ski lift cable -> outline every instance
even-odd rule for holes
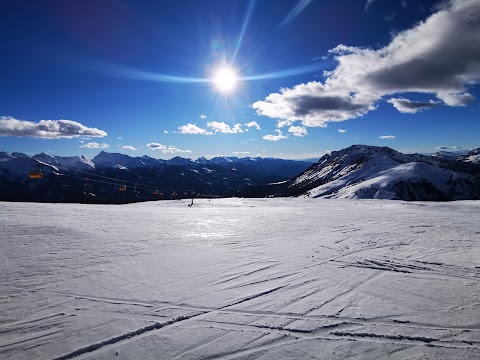
[[[115,183],[109,183],[115,185],[131,184],[131,186],[138,188],[136,189],[141,189],[151,191],[159,189],[159,188],[152,185],[148,185],[137,182],[124,180],[122,179],[114,178],[96,174],[86,172],[77,170],[75,170],[75,173],[80,174],[82,174],[90,176],[94,176],[102,178],[109,180],[115,181]],[[87,180],[95,180],[89,178],[85,176],[83,177]]]
[[[78,176],[65,172],[59,173],[58,175],[68,176],[74,178],[82,180],[90,181],[117,186],[124,184],[130,184],[135,188],[141,190],[163,192],[170,192],[174,191],[178,193],[186,192],[191,194],[195,191],[191,189],[178,189],[172,190],[171,188],[159,187],[143,184],[138,182],[128,181],[121,179],[109,177],[77,170],[75,170],[75,173],[80,174],[91,176],[95,176],[114,181],[114,182],[105,181],[91,178],[84,176]],[[45,164],[35,159],[38,164],[37,165],[45,165]]]
[[[167,193],[173,191],[177,193],[184,193],[186,192],[190,194],[194,192],[193,190],[174,190],[166,188],[154,187],[146,185],[139,183],[129,182],[125,181],[125,183],[129,183],[133,184],[133,187],[138,190],[142,190],[156,192],[161,193],[159,192]],[[123,180],[119,179],[109,178],[117,182],[114,182],[88,178],[84,176],[78,176],[66,173],[63,173],[58,175],[66,176],[78,179],[84,181],[89,181],[106,184],[117,186],[125,184]]]
[[[137,188],[142,188],[145,190],[150,190],[152,191],[157,190],[161,190],[168,191],[169,189],[152,185],[149,185],[138,182],[125,180],[116,178],[109,177],[101,175],[75,170],[76,173],[80,174],[84,174],[90,176],[95,176],[118,182],[122,184],[129,184]],[[180,191],[194,191],[192,190],[177,190]]]

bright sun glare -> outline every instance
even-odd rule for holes
[[[214,78],[214,82],[217,89],[221,91],[226,92],[230,91],[234,89],[238,81],[237,75],[236,75],[235,71],[229,68],[220,68],[216,73]]]

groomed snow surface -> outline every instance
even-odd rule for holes
[[[0,359],[343,359],[480,359],[480,202],[412,203],[375,200],[263,199],[222,199],[218,200],[199,200],[189,209],[187,201],[170,201],[117,205],[0,203]]]

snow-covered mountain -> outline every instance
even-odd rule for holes
[[[459,149],[461,150],[452,150],[448,151],[444,150],[437,151],[436,153],[432,154],[432,156],[442,158],[442,159],[454,161],[458,159],[462,156],[466,155],[472,150],[463,149]]]
[[[420,200],[441,200],[480,199],[480,164],[475,161],[480,151],[476,149],[452,161],[439,156],[428,156],[417,154],[403,154],[390,148],[361,145],[355,145],[348,148],[325,155],[315,164],[298,176],[288,181],[267,186],[257,190],[257,195],[266,196],[296,196],[303,195],[322,198],[372,199],[376,198],[389,199]]]
[[[42,153],[30,157],[24,154],[0,152],[0,200],[88,202],[127,202],[160,197],[158,193],[153,196],[153,191],[161,194],[166,197],[175,192],[184,194],[186,189],[188,194],[192,193],[216,196],[236,196],[246,188],[275,181],[287,180],[303,171],[312,164],[308,162],[266,158],[255,158],[219,157],[211,159],[200,158],[196,161],[180,157],[175,157],[169,160],[154,159],[148,156],[136,157],[115,153],[101,152],[92,159],[81,156],[63,157]],[[44,174],[43,180],[29,180],[27,174],[39,166]],[[119,184],[127,184],[127,191],[118,192]]]
[[[459,157],[458,160],[465,162],[475,163],[476,164],[480,164],[480,148],[477,148],[464,155]]]
[[[480,148],[456,156],[409,154],[403,154],[390,148],[361,145],[355,145],[348,148],[325,155],[315,164],[296,161],[268,158],[215,157],[211,159],[201,158],[194,160],[178,157],[167,160],[155,159],[147,156],[133,157],[123,154],[102,152],[92,159],[81,156],[63,157],[42,153],[30,157],[21,153],[0,152],[0,200],[59,201],[92,201],[84,198],[85,188],[95,190],[87,192],[98,202],[125,202],[152,198],[152,189],[164,189],[162,193],[169,194],[174,190],[187,189],[196,193],[220,196],[240,196],[253,197],[276,196],[309,196],[323,198],[348,198],[352,199],[371,198],[417,200],[441,200],[480,199]],[[39,165],[46,176],[40,181],[31,181],[26,175]],[[119,194],[118,186],[125,181],[129,191]]]

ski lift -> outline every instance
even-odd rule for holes
[[[30,179],[42,179],[43,177],[43,173],[40,171],[32,171],[31,173],[30,171],[28,175]]]
[[[123,184],[119,186],[119,191],[126,191],[126,186],[124,182]]]
[[[42,179],[43,177],[43,173],[40,168],[39,164],[37,164],[36,169],[37,170],[29,172],[28,177],[31,179]]]

